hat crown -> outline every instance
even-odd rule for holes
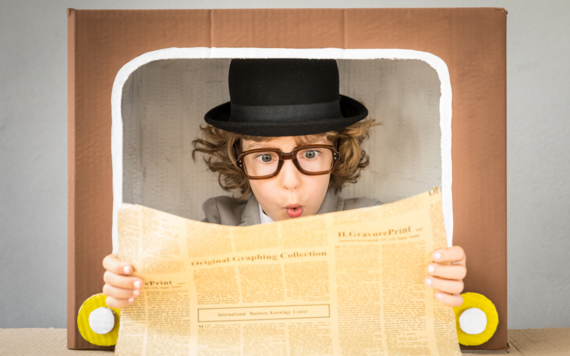
[[[368,111],[362,103],[339,93],[339,73],[336,59],[280,58],[235,58],[230,61],[228,77],[230,100],[209,110],[204,117],[207,123],[220,129],[246,135],[273,137],[307,135],[341,129],[363,119],[368,115]]]
[[[276,58],[253,58],[243,59],[235,58],[230,62],[228,81],[231,104],[254,106],[296,105],[332,102],[339,99],[339,74],[336,59]]]

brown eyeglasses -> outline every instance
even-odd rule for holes
[[[335,147],[331,145],[315,144],[310,144],[298,147],[291,152],[286,153],[277,148],[261,148],[244,151],[237,157],[236,164],[244,173],[248,179],[267,179],[276,176],[280,171],[283,165],[283,161],[291,159],[298,170],[305,175],[321,175],[331,173],[340,157],[340,154]]]

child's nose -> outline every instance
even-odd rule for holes
[[[286,189],[291,190],[297,189],[301,181],[301,177],[300,176],[302,173],[298,171],[292,160],[285,160],[279,174],[282,184]]]

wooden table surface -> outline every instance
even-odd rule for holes
[[[106,351],[68,350],[66,346],[66,329],[42,328],[23,328],[21,329],[0,329],[0,355],[20,355],[24,356],[33,355],[49,356],[54,355],[111,355],[115,352]],[[466,352],[462,355],[504,355],[537,356],[570,356],[570,328],[551,328],[547,329],[528,329],[508,330],[508,336],[510,348],[507,352],[480,351],[476,352]]]

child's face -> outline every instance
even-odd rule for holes
[[[316,214],[324,199],[329,185],[330,174],[316,175],[305,175],[296,168],[292,160],[285,160],[278,175],[269,179],[249,180],[254,195],[265,213],[275,221]],[[287,137],[277,137],[271,141],[259,142],[248,140],[242,140],[242,150],[267,147],[278,148],[284,152],[291,152],[297,146],[293,136]],[[325,137],[309,142],[313,144],[329,144],[333,143]]]

